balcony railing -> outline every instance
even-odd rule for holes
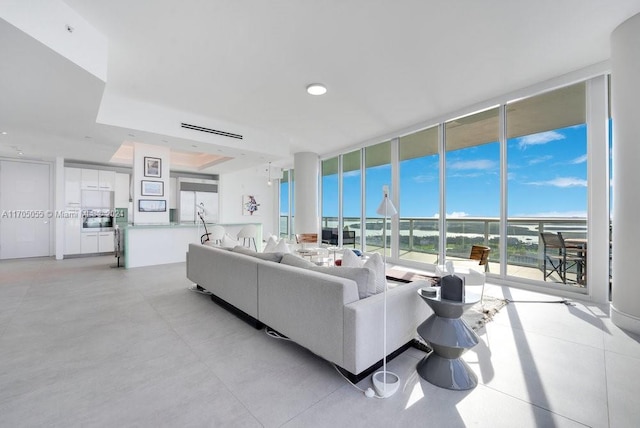
[[[507,264],[540,268],[543,258],[543,248],[539,243],[540,232],[562,232],[565,238],[586,238],[587,230],[586,219],[574,218],[509,218],[507,228]],[[490,262],[500,262],[499,230],[499,218],[474,218],[467,217],[446,219],[446,253],[448,257],[468,257],[470,246],[475,245],[484,245],[491,247]],[[400,217],[399,222],[399,248],[401,256],[412,251],[437,256],[439,251],[439,222],[437,218],[416,218]],[[382,232],[384,220],[380,218],[367,218],[365,223],[366,231],[366,247],[382,248],[383,238]],[[360,218],[344,218],[344,226],[350,230],[355,230],[357,246],[361,246]],[[338,228],[338,217],[322,217],[322,228]],[[390,246],[391,222],[387,219],[387,245]]]

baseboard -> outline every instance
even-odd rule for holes
[[[214,294],[211,294],[211,300],[215,303],[227,310],[256,329],[260,330],[260,329],[264,328],[264,324],[255,318],[231,304],[222,299]]]

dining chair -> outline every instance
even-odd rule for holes
[[[562,283],[567,283],[567,272],[574,267],[576,268],[576,282],[581,284],[585,263],[585,256],[574,248],[568,249],[561,232],[554,233],[548,232],[541,232],[540,236],[544,246],[543,253],[543,273],[545,282],[554,272],[558,275]],[[548,274],[547,272],[547,262],[550,265]]]
[[[256,232],[257,230],[255,225],[246,225],[238,232],[237,237],[238,240],[243,239],[243,246],[247,246],[250,247],[252,241],[255,250],[257,251],[257,246],[255,240]],[[247,244],[248,241],[248,246]]]

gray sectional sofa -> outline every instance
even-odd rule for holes
[[[365,297],[362,286],[374,272],[365,268],[306,268],[297,256],[278,253],[250,253],[244,250],[231,250],[190,243],[186,265],[188,278],[213,294],[212,299],[237,312],[257,327],[268,326],[321,357],[335,364],[353,380],[359,380],[374,370],[382,359],[383,343],[383,293]],[[431,311],[415,292],[426,283],[407,283],[390,288],[387,295],[387,354],[409,347],[415,337],[417,326],[429,316]]]

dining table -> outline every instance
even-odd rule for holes
[[[586,268],[587,264],[587,246],[588,240],[585,238],[565,238],[564,241],[566,250],[570,251],[577,256],[581,258],[581,262],[577,264],[577,281],[579,284],[586,285],[586,276],[587,272]]]

